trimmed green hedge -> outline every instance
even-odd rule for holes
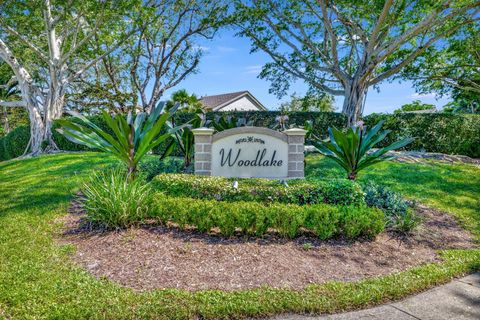
[[[480,115],[452,114],[441,113],[425,114],[406,113],[393,115],[379,114],[372,114],[363,118],[367,126],[372,126],[381,120],[385,120],[384,128],[392,130],[380,146],[384,146],[398,139],[409,136],[416,137],[415,141],[405,148],[409,150],[424,150],[428,152],[437,152],[449,154],[460,154],[480,159]],[[311,112],[295,112],[289,114],[289,124],[303,125],[306,120],[312,120],[314,124],[314,132],[317,136],[326,137],[328,127],[334,126],[338,128],[344,128],[346,123],[346,117],[339,113]],[[23,152],[29,140],[29,130],[27,126],[21,126],[0,139],[0,160],[6,160],[20,156]],[[282,113],[275,111],[250,111],[246,112],[212,112],[207,114],[207,119],[212,120],[217,115],[233,115],[239,117],[245,117],[250,120],[257,126],[271,127],[276,124],[275,118]],[[55,131],[53,137],[59,148],[63,150],[76,151],[86,150],[87,148],[71,143]],[[193,116],[189,113],[178,113],[175,117],[178,124],[186,122]],[[92,116],[91,120],[101,127],[107,128],[100,116]],[[161,154],[165,146],[161,145],[153,151],[157,154]],[[59,127],[55,123],[54,128]]]
[[[155,198],[153,211],[151,218],[159,220],[164,223],[173,222],[183,229],[193,226],[200,232],[209,232],[214,228],[218,229],[222,235],[230,236],[238,232],[244,234],[260,236],[273,229],[284,237],[293,238],[306,232],[311,233],[323,240],[336,236],[343,236],[350,239],[361,237],[373,238],[384,230],[385,224],[385,218],[382,211],[364,206],[335,206],[324,204],[317,204],[306,206],[287,204],[274,203],[267,205],[256,202],[248,201],[227,202],[180,197],[172,197],[159,193]]]
[[[153,179],[152,183],[154,188],[169,195],[225,201],[253,201],[265,203],[275,202],[301,205],[323,203],[345,205],[359,205],[364,204],[364,194],[361,187],[358,183],[344,179],[325,181],[316,180],[312,181],[300,180],[289,180],[287,186],[275,180],[259,179],[238,179],[218,177],[212,177],[184,174],[160,174]],[[233,187],[234,180],[238,182],[237,188]]]
[[[7,135],[3,137],[0,137],[0,161],[7,160],[21,156],[24,152],[30,138],[30,131],[29,126],[19,126]],[[84,151],[89,150],[89,148],[69,141],[62,135],[58,133],[55,129],[60,128],[59,124],[54,122],[53,127],[53,138],[58,147],[62,150],[71,151]],[[100,116],[90,116],[89,119],[95,124],[108,132],[112,133],[106,124]],[[80,122],[78,119],[74,121]]]
[[[378,146],[381,147],[388,145],[397,140],[406,137],[415,137],[415,141],[406,148],[409,150],[424,150],[428,152],[437,152],[441,153],[466,155],[475,158],[480,158],[480,115],[435,113],[431,114],[425,114],[405,113],[396,115],[374,114],[369,115],[364,118],[365,124],[371,127],[381,120],[385,121],[383,129],[388,129],[392,131]]]
[[[313,112],[298,112],[290,115],[290,123],[295,123],[302,126],[306,120],[312,120],[315,125],[315,133],[320,136],[325,137],[329,126],[335,126],[342,127],[346,121],[345,115],[337,113]],[[4,138],[7,143],[3,143],[4,147],[0,146],[0,160],[6,160],[20,156],[24,151],[29,139],[29,130],[28,126],[21,126],[4,137],[0,139],[0,144]],[[207,113],[207,119],[212,120],[217,115],[233,115],[239,117],[245,117],[253,121],[254,125],[258,126],[273,127],[276,123],[275,118],[282,113],[278,112],[261,111],[250,111],[246,112],[213,112]],[[57,145],[61,150],[72,151],[81,151],[89,149],[71,142],[54,130],[60,126],[54,122],[53,127],[53,138]],[[176,113],[175,118],[176,124],[181,124],[187,122],[193,117],[193,113]],[[100,115],[87,117],[98,126],[108,131],[108,128]],[[162,154],[167,143],[159,145],[152,151],[156,154]],[[175,151],[173,155],[179,155]]]
[[[30,128],[27,126],[19,126],[7,135],[1,138],[0,139],[0,161],[7,160],[21,156],[24,152],[29,141],[30,137]]]

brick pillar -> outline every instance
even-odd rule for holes
[[[284,131],[288,138],[288,178],[304,178],[304,147],[305,137],[306,131],[298,128],[288,129],[289,130]]]
[[[214,131],[213,129],[205,128],[200,128],[196,129],[192,129],[194,136],[194,170],[195,174],[200,175],[210,176],[211,172],[212,138]]]

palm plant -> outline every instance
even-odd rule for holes
[[[172,154],[175,149],[180,152],[183,156],[184,160],[184,168],[187,169],[189,168],[192,162],[194,153],[194,137],[192,129],[197,128],[203,127],[207,124],[205,112],[202,108],[198,108],[193,118],[178,130],[174,132],[175,125],[174,120],[166,122],[166,125],[170,132],[171,140],[161,157],[163,159],[168,156]],[[177,106],[178,109],[178,103]]]
[[[238,127],[247,126],[251,126],[253,125],[253,121],[249,120],[245,117],[237,117],[233,115],[225,115],[219,116],[217,115],[212,122],[212,125],[214,129],[218,132]]]
[[[348,179],[355,180],[358,172],[367,167],[385,160],[391,159],[394,157],[382,156],[388,152],[406,146],[414,140],[413,138],[406,138],[393,143],[386,147],[378,149],[372,152],[369,152],[374,146],[385,138],[390,132],[390,130],[380,131],[384,121],[381,121],[370,130],[361,123],[354,127],[349,128],[346,133],[334,128],[329,128],[329,141],[317,141],[313,143],[323,155],[336,161],[340,166],[346,170]]]
[[[186,112],[195,112],[199,108],[204,108],[203,104],[199,101],[198,97],[194,94],[189,94],[184,88],[173,93],[172,94],[171,98],[167,103],[166,108],[168,110],[178,104],[180,105],[179,110]]]
[[[137,166],[139,162],[145,154],[164,141],[180,128],[170,128],[169,132],[161,134],[161,131],[171,114],[171,112],[164,112],[164,103],[162,102],[154,109],[150,115],[143,112],[139,113],[134,117],[130,111],[126,118],[122,115],[111,116],[103,110],[102,117],[113,134],[108,133],[96,125],[84,116],[76,112],[69,112],[73,117],[82,121],[85,125],[80,124],[68,119],[62,119],[58,121],[62,128],[56,130],[72,142],[105,152],[112,154],[127,165],[128,169],[128,176],[132,179],[136,176]]]

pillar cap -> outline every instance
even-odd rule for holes
[[[305,136],[307,132],[306,130],[299,128],[293,128],[289,129],[282,132],[289,136]]]
[[[213,135],[214,131],[214,129],[203,127],[202,128],[198,128],[194,129],[191,130],[194,135]]]

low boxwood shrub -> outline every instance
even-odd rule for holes
[[[368,206],[381,209],[385,214],[387,227],[403,232],[408,232],[414,229],[419,224],[419,217],[415,214],[413,208],[415,204],[404,199],[401,194],[390,189],[384,186],[378,185],[372,182],[369,182],[362,187],[365,193],[365,201]]]
[[[96,172],[86,181],[82,187],[82,192],[85,197],[84,207],[88,221],[95,226],[106,228],[123,228],[142,221],[144,219],[149,217],[152,211],[153,201],[151,189],[142,179],[128,180],[126,169],[119,167],[112,169],[108,169],[100,172]]]
[[[380,210],[365,206],[363,207],[341,207],[340,224],[342,227],[343,235],[347,238],[353,239],[359,237],[373,238],[384,230],[385,226],[385,214]]]
[[[180,197],[172,197],[158,192],[155,197],[155,209],[151,217],[159,220],[164,223],[171,222],[176,224],[182,229],[192,226],[196,227],[200,232],[208,232],[217,227],[221,235],[232,236],[236,231],[246,234],[260,236],[273,229],[284,237],[293,238],[305,232],[312,233],[321,239],[326,239],[336,236],[344,236],[350,239],[361,237],[372,238],[384,230],[384,215],[381,210],[364,206],[336,206],[325,204],[316,204],[304,206],[276,203],[266,204],[250,201],[241,201],[231,202]]]
[[[194,198],[213,199],[219,201],[255,201],[265,203],[275,202],[296,204],[301,205],[323,203],[345,205],[355,204],[359,205],[364,203],[364,195],[361,187],[358,183],[344,179],[326,181],[318,180],[291,180],[286,183],[273,180],[261,179],[239,179],[181,174],[160,174],[152,180],[154,187],[158,190],[170,195],[190,197]],[[238,181],[238,187],[234,187],[234,181]]]

